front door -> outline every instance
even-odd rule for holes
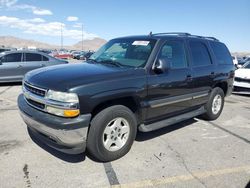
[[[164,59],[164,62],[168,63],[166,71],[158,74],[153,71],[148,76],[148,100],[149,106],[147,112],[146,123],[155,121],[163,119],[180,114],[185,112],[189,109],[191,105],[192,95],[192,88],[191,90],[192,83],[192,79],[191,70],[189,66],[185,41],[180,39],[181,40],[169,40],[164,43],[161,48],[160,52],[157,57],[157,59]]]
[[[15,53],[7,54],[1,57],[0,64],[0,82],[19,81],[23,80],[22,79],[22,53],[17,52]]]

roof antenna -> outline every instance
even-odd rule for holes
[[[152,31],[150,31],[149,36],[152,36]]]

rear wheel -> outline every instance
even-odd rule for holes
[[[207,120],[213,120],[217,119],[220,115],[223,109],[224,105],[224,92],[221,88],[217,87],[213,89],[211,93],[208,101],[206,105],[205,104],[206,113],[202,115],[203,118]]]
[[[87,148],[89,152],[92,156],[98,160],[103,162],[110,161],[117,159],[125,155],[130,149],[135,138],[137,129],[136,119],[132,111],[126,107],[121,105],[115,105],[117,106],[112,106],[105,109],[101,111],[92,119],[87,141]]]

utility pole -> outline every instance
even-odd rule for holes
[[[83,50],[83,22],[82,25],[82,43],[81,41],[82,48],[82,52]]]
[[[63,48],[63,27],[61,23],[61,51]]]

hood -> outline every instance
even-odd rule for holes
[[[134,73],[135,69],[115,67],[111,66],[98,64],[82,63],[75,64],[57,65],[34,70],[26,74],[24,80],[31,84],[41,88],[50,89],[58,91],[67,91],[70,89],[80,85],[89,84],[96,82],[99,82],[124,77],[128,77]]]
[[[237,77],[246,79],[250,79],[250,69],[244,68],[239,68],[241,69],[237,69],[235,72],[235,77]]]

